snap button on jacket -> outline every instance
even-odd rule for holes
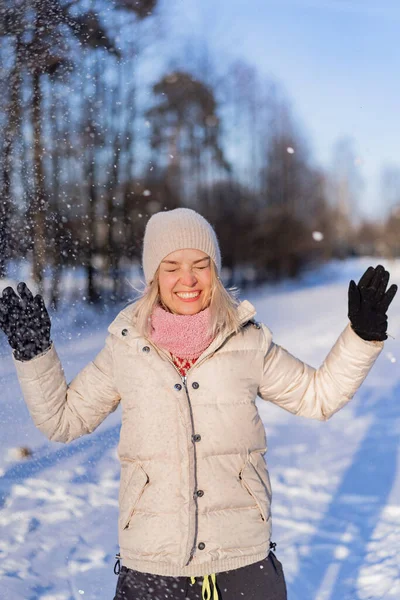
[[[68,385],[54,345],[30,361],[22,362],[13,358],[24,397],[35,424],[50,440],[67,443],[95,430],[121,402],[122,422],[118,451],[121,467],[119,497],[118,537],[122,564],[138,571],[171,576],[197,576],[238,568],[265,558],[269,551],[271,528],[271,485],[264,457],[267,447],[264,427],[255,404],[257,395],[297,415],[322,420],[328,419],[352,398],[383,348],[383,342],[365,342],[347,325],[320,367],[315,370],[272,341],[272,333],[265,325],[252,322],[256,310],[247,300],[238,307],[242,327],[239,333],[216,337],[183,379],[166,352],[155,346],[136,331],[132,315],[132,304],[125,307],[110,325],[103,349]]]

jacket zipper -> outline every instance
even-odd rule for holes
[[[239,473],[239,478],[242,482],[245,488],[248,492],[255,502],[258,509],[261,517],[263,521],[266,521],[266,518],[262,509],[259,501],[249,484],[247,483],[242,474],[243,470]]]
[[[195,530],[193,543],[192,548],[190,552],[189,558],[185,566],[189,564],[193,558],[195,551],[197,542],[198,532],[198,499],[196,495],[197,487],[197,452],[195,443],[193,447],[194,451],[194,492],[193,496],[195,503]],[[183,382],[189,407],[191,423],[192,435],[192,440],[195,432],[193,414],[192,407],[188,390],[187,385],[187,376],[181,376]]]

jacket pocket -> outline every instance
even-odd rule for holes
[[[149,478],[142,466],[138,461],[134,461],[127,459],[121,459],[121,479],[120,484],[119,507],[120,512],[119,521],[121,529],[128,529],[135,510],[144,491],[149,482]]]
[[[249,453],[246,461],[239,474],[239,478],[243,486],[254,500],[258,508],[263,521],[267,521],[270,517],[270,509],[272,496],[269,475],[263,457],[264,450],[256,450]]]

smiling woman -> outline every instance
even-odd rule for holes
[[[254,320],[256,309],[246,299],[239,303],[220,281],[221,260],[217,238],[211,225],[197,212],[182,208],[153,215],[147,223],[143,245],[143,269],[147,286],[141,298],[123,308],[108,328],[109,335],[101,352],[67,384],[62,366],[50,336],[50,320],[41,297],[34,298],[23,282],[18,285],[19,299],[11,288],[4,290],[0,304],[0,324],[15,351],[14,360],[23,394],[36,426],[51,440],[67,443],[94,431],[121,402],[122,416],[118,453],[121,462],[118,531],[119,549],[115,569],[119,576],[114,600],[145,600],[151,597],[178,600],[236,600],[242,596],[249,600],[286,600],[285,578],[271,541],[271,485],[264,457],[267,446],[265,431],[256,403],[257,396],[294,414],[326,421],[351,400],[382,350],[387,328],[386,312],[398,287],[386,289],[390,276],[383,266],[370,267],[357,284],[351,280],[349,288],[349,320],[323,364],[316,370],[273,342],[270,328]]]

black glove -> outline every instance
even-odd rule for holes
[[[9,343],[14,351],[14,357],[18,360],[29,360],[35,356],[45,351],[51,344],[50,336],[51,322],[43,300],[42,296],[38,294],[34,297],[29,289],[24,282],[20,282],[16,288],[21,297],[18,297],[11,286],[4,289],[0,298],[0,327],[4,332],[8,338]]]
[[[348,293],[348,315],[353,329],[362,339],[370,341],[382,341],[387,339],[387,317],[386,312],[397,291],[397,285],[392,285],[386,293],[386,289],[390,276],[388,271],[386,271],[382,265],[378,265],[376,268],[370,267],[364,273],[357,286],[353,280],[350,281]]]

